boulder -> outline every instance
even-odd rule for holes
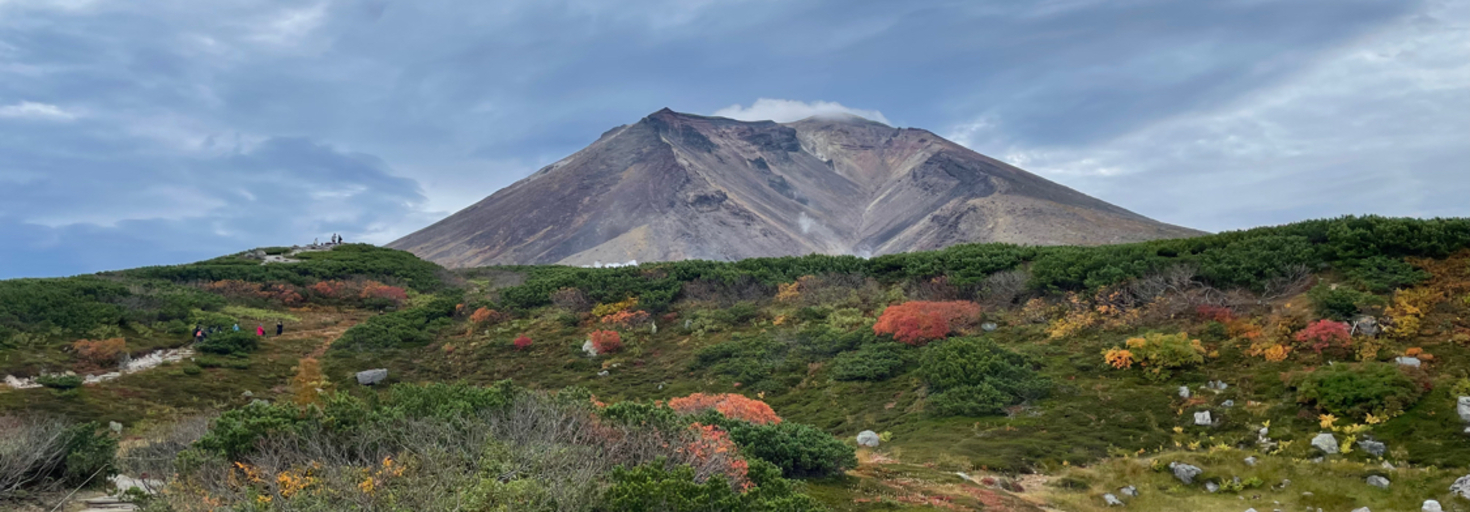
[[[1254,467],[1258,460],[1256,456],[1250,456],[1244,459],[1244,463],[1250,466]]]
[[[1179,397],[1182,398],[1187,399],[1191,397],[1190,389],[1186,386],[1180,386],[1178,392]]]
[[[360,385],[375,385],[385,380],[388,375],[388,370],[381,368],[379,369],[372,369],[356,373],[356,379]]]
[[[1119,489],[1121,494],[1132,497],[1136,497],[1140,494],[1135,486],[1130,485]]]
[[[1458,479],[1451,485],[1450,490],[1451,493],[1466,499],[1470,499],[1470,475],[1466,475]]]
[[[1218,484],[1212,481],[1210,481],[1205,483],[1205,488],[1209,493],[1213,493],[1217,492],[1220,488]]]
[[[1194,413],[1194,424],[1200,426],[1207,426],[1213,423],[1210,411],[1205,411],[1201,412]]]
[[[1234,406],[1235,404],[1233,400],[1228,400],[1227,398],[1221,405],[1222,407],[1229,408]]]
[[[1172,470],[1173,474],[1182,482],[1186,484],[1192,484],[1195,477],[1203,473],[1202,469],[1192,465],[1175,462],[1171,462],[1168,467]],[[1467,482],[1467,486],[1470,486],[1470,482]],[[1465,479],[1470,480],[1470,476]]]
[[[608,370],[602,370],[596,375],[599,377],[606,377],[610,375],[610,371]]]
[[[1364,451],[1376,457],[1381,457],[1386,451],[1386,445],[1381,442],[1369,439],[1365,439],[1357,443],[1358,447]]]
[[[1122,506],[1125,504],[1120,500],[1113,494],[1110,493],[1103,496],[1107,506]]]
[[[986,322],[981,325],[982,330],[986,332],[992,332],[998,329],[998,324],[991,322]]]
[[[1403,356],[1395,357],[1395,360],[1399,365],[1416,368],[1421,367],[1421,360],[1416,357]]]
[[[1421,508],[1421,512],[1444,512],[1444,511],[1441,505],[1438,501],[1430,499],[1424,502]]]
[[[1360,507],[1362,508],[1355,509],[1351,512],[1371,512],[1371,510],[1367,507]]]
[[[1380,488],[1385,489],[1389,487],[1391,483],[1389,479],[1378,475],[1372,475],[1367,477],[1366,481],[1369,485]]]
[[[858,434],[856,438],[857,443],[861,446],[870,448],[874,448],[879,446],[881,442],[880,435],[873,431],[869,430],[865,430]]]
[[[1312,439],[1311,444],[1318,449],[1327,454],[1335,454],[1339,453],[1339,445],[1337,440],[1333,434],[1329,433],[1321,433]]]
[[[1457,412],[1462,421],[1470,423],[1470,396],[1460,396],[1457,400]]]
[[[1351,334],[1371,337],[1379,334],[1380,329],[1375,317],[1366,315],[1359,317],[1353,321],[1352,325]]]
[[[590,357],[595,357],[599,355],[595,345],[592,340],[588,339],[583,343],[582,350]]]

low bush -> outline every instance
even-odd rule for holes
[[[912,345],[922,345],[931,341],[945,338],[951,333],[979,321],[981,311],[978,304],[966,301],[933,302],[923,301],[913,301],[887,307],[873,327],[875,334],[892,336],[895,340]]]
[[[0,416],[0,467],[0,505],[13,497],[32,491],[50,490],[58,486],[99,486],[116,472],[113,468],[117,449],[117,440],[106,433],[95,423],[71,424],[61,419],[35,414],[23,416]]]
[[[47,374],[49,375],[40,375],[35,378],[36,383],[47,388],[59,390],[69,390],[78,388],[82,386],[84,382],[83,376],[74,375]]]
[[[1422,282],[1430,277],[1428,273],[1419,269],[1399,258],[1391,258],[1383,256],[1374,256],[1367,258],[1345,262],[1344,274],[1354,283],[1374,293],[1387,293]]]
[[[450,293],[436,298],[421,306],[375,316],[348,329],[332,346],[332,350],[362,350],[424,345],[433,341],[441,330],[451,325],[458,301]]]
[[[243,356],[255,352],[259,347],[259,337],[254,333],[244,330],[239,331],[224,331],[208,336],[201,342],[197,344],[196,349],[201,353],[229,356]]]
[[[916,354],[915,349],[902,345],[885,343],[864,345],[857,350],[840,354],[832,360],[829,366],[833,379],[841,381],[880,381],[888,379],[902,372],[905,367],[914,361]]]
[[[921,359],[920,374],[931,390],[927,409],[937,416],[979,416],[1000,413],[1005,407],[1044,397],[1049,393],[1051,382],[1034,370],[1038,363],[1029,358],[1004,349],[988,339],[978,338],[953,338],[925,348]]]
[[[726,429],[744,456],[760,459],[779,467],[783,475],[790,478],[822,477],[840,474],[847,469],[855,467],[857,462],[854,448],[825,432],[809,425],[787,422],[759,425],[736,420],[715,420],[710,421]]]
[[[1381,306],[1384,301],[1379,297],[1356,289],[1349,286],[1322,283],[1309,290],[1308,297],[1313,303],[1315,310],[1320,316],[1341,321],[1351,321],[1364,311],[1373,306]]]
[[[726,417],[760,425],[782,422],[769,405],[764,402],[735,394],[712,394],[696,393],[688,396],[670,399],[668,403],[669,407],[682,414],[695,414],[712,409]]]
[[[742,492],[733,491],[729,484],[721,479],[706,479],[701,482],[692,467],[673,465],[663,458],[650,463],[630,468],[621,466],[611,472],[612,486],[607,490],[599,509],[634,512],[691,511],[812,512],[827,510],[818,501],[799,492],[798,487],[782,479],[779,470],[773,465],[759,460],[750,462],[748,471],[750,486]]]
[[[1417,383],[1394,364],[1390,363],[1367,362],[1358,364],[1336,364],[1319,368],[1301,377],[1297,385],[1298,401],[1312,404],[1321,410],[1344,417],[1362,418],[1370,413],[1380,417],[1391,417],[1413,405],[1425,392],[1424,385]]]
[[[589,339],[597,354],[602,355],[614,353],[619,351],[624,347],[619,332],[608,330],[600,330],[589,333]]]
[[[1127,369],[1138,363],[1151,378],[1162,379],[1171,375],[1164,371],[1195,366],[1204,362],[1205,350],[1198,339],[1190,339],[1187,333],[1168,334],[1160,333],[1149,333],[1144,336],[1131,338],[1125,341],[1126,348],[1115,347],[1103,353],[1105,362],[1118,369]]]

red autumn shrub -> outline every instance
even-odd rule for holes
[[[645,324],[650,320],[650,316],[648,312],[640,310],[634,311],[624,310],[602,317],[600,321],[604,324],[614,325],[626,328],[631,328]]]
[[[676,411],[685,414],[693,414],[710,409],[714,409],[729,418],[745,421],[755,424],[774,424],[783,421],[770,406],[762,401],[748,398],[737,394],[710,394],[697,393],[684,397],[671,399],[667,404]]]
[[[617,352],[622,349],[623,344],[620,336],[618,332],[609,330],[601,330],[590,333],[590,339],[598,354],[605,354]]]
[[[711,476],[716,473],[724,475],[735,489],[740,492],[748,491],[753,485],[748,479],[748,463],[738,456],[738,448],[727,432],[716,426],[695,423],[690,426],[695,438],[678,451],[688,458],[689,465],[694,469],[697,476]]]
[[[87,363],[100,366],[116,363],[118,359],[124,352],[126,348],[125,338],[112,338],[101,340],[77,340],[72,345],[79,358]]]
[[[1203,320],[1219,322],[1223,324],[1228,324],[1236,319],[1233,311],[1229,307],[1210,305],[1201,305],[1196,308],[1196,315]]]
[[[532,339],[525,335],[521,335],[514,339],[513,343],[514,347],[518,350],[524,350],[530,347],[533,343]]]
[[[391,301],[395,307],[400,306],[407,300],[407,296],[406,292],[403,288],[394,286],[387,285],[374,281],[369,281],[364,284],[362,291],[358,294],[360,299],[382,299]]]
[[[1297,342],[1304,344],[1319,354],[1325,349],[1332,348],[1351,348],[1351,337],[1348,325],[1343,322],[1324,319],[1311,324],[1306,328],[1296,333],[1294,337]]]
[[[264,284],[239,280],[222,280],[204,284],[203,288],[207,291],[218,294],[227,298],[239,300],[273,302],[288,306],[294,306],[304,302],[303,298],[294,286],[287,284]]]
[[[930,341],[944,338],[954,331],[976,322],[981,314],[980,306],[972,302],[964,301],[931,302],[927,301],[912,301],[887,308],[874,325],[874,333],[880,335],[891,335],[895,340],[912,345],[923,345]]]
[[[507,319],[507,315],[485,307],[480,307],[470,317],[471,322],[475,324],[491,324],[498,323]]]

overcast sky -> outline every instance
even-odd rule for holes
[[[1040,1],[674,0],[313,1],[215,0],[0,0],[0,277],[49,276],[197,260],[258,246],[303,243],[338,232],[351,241],[385,243],[458,210],[595,140],[604,131],[665,107],[684,112],[788,122],[817,112],[846,111],[898,126],[925,128],[1094,196],[1166,222],[1214,231],[1345,214],[1470,216],[1470,0],[1044,0]]]

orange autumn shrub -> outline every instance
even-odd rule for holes
[[[607,354],[616,352],[621,350],[623,346],[621,338],[618,332],[609,330],[601,330],[590,333],[589,338],[596,350],[597,354]]]
[[[507,319],[507,315],[485,307],[480,307],[471,315],[470,320],[473,324],[480,325],[486,325],[498,323]]]
[[[649,312],[640,310],[636,311],[625,310],[604,316],[599,320],[602,324],[613,325],[625,328],[632,328],[637,326],[646,324],[650,319]]]
[[[951,333],[972,324],[978,320],[981,312],[979,304],[967,301],[932,302],[928,301],[912,301],[888,307],[873,326],[874,333],[880,335],[891,335],[895,340],[912,345],[923,345],[931,341],[945,338]]]
[[[118,359],[126,350],[126,343],[124,338],[111,338],[102,340],[77,340],[71,345],[78,357],[87,363],[101,366],[116,363]]]
[[[1135,361],[1132,352],[1126,349],[1121,349],[1115,347],[1104,352],[1105,362],[1116,369],[1126,369],[1131,368]]]
[[[748,463],[739,457],[738,448],[727,432],[717,426],[694,423],[689,427],[695,438],[678,451],[690,458],[689,465],[695,469],[697,475],[719,473],[726,477],[733,488],[739,492],[746,492],[754,486],[748,479]]]
[[[305,301],[295,286],[287,284],[265,284],[239,280],[222,280],[203,284],[202,289],[232,299],[250,301],[276,302],[286,306],[297,306]]]
[[[1306,328],[1296,333],[1292,339],[1320,355],[1325,349],[1351,349],[1351,336],[1347,323],[1324,319],[1311,324]]]
[[[693,414],[712,409],[729,418],[745,421],[755,424],[779,424],[782,420],[769,405],[762,401],[748,398],[737,394],[710,394],[696,393],[685,397],[671,399],[667,405],[676,411],[685,414]]]

